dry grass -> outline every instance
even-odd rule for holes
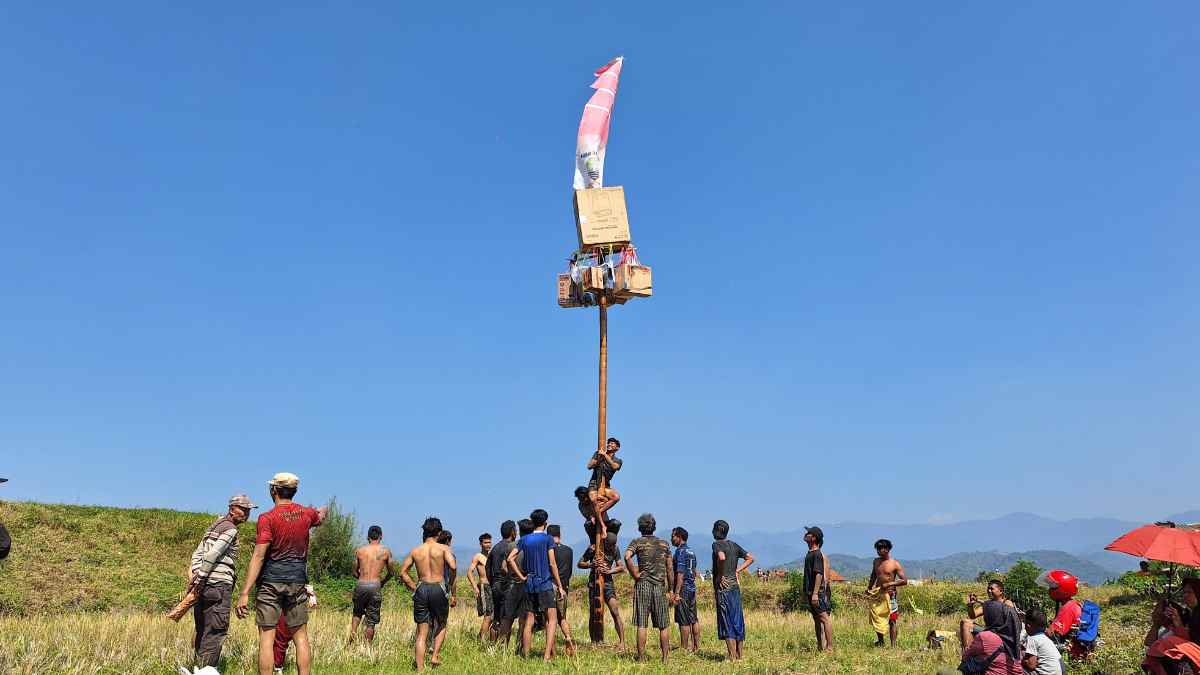
[[[816,654],[811,621],[804,613],[784,613],[761,606],[748,612],[747,659],[733,668],[723,662],[724,646],[716,640],[710,600],[702,603],[703,644],[699,656],[674,651],[666,668],[655,661],[639,663],[611,647],[585,646],[575,658],[560,656],[551,667],[537,659],[522,659],[499,647],[480,645],[475,636],[479,624],[472,608],[461,606],[452,611],[451,628],[440,672],[456,673],[707,672],[801,673],[808,674],[851,673],[934,673],[939,667],[957,665],[957,652],[926,650],[923,637],[930,629],[952,630],[958,617],[908,612],[903,618],[900,646],[895,650],[870,647],[875,637],[854,594],[841,590],[842,609],[834,616],[835,651],[832,655]],[[189,620],[174,625],[157,615],[139,612],[0,618],[0,672],[27,674],[161,674],[188,662],[192,632]],[[314,612],[310,625],[317,673],[373,673],[411,669],[413,625],[408,600],[391,590],[374,648],[346,644],[349,612],[323,608]],[[1085,672],[1130,673],[1136,670],[1142,626],[1138,625],[1140,609],[1131,607],[1125,616],[1114,610],[1104,629],[1105,644]],[[225,649],[224,673],[252,673],[256,649],[253,621],[235,621]],[[587,636],[579,589],[573,592],[572,627],[576,636]],[[769,595],[771,585],[759,585],[755,592]],[[608,639],[616,640],[610,624]],[[633,630],[626,638],[632,648]]]

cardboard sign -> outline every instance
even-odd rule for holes
[[[617,187],[584,189],[575,191],[574,204],[580,247],[603,244],[617,244],[630,242],[630,230],[623,187]]]
[[[575,291],[575,287],[571,280],[570,274],[563,273],[558,275],[557,280],[557,293],[559,306],[566,308],[580,307],[581,305],[578,295]]]

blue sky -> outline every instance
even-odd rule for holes
[[[627,57],[608,150],[606,182],[626,186],[635,240],[655,273],[655,297],[612,312],[610,430],[624,441],[621,518],[649,509],[664,523],[704,530],[719,516],[745,531],[849,520],[927,522],[1033,511],[1056,517],[1100,515],[1147,518],[1195,507],[1192,489],[1163,486],[1200,470],[1197,281],[1200,145],[1197,129],[1200,6],[1188,2],[1008,4],[973,2],[917,8],[890,3],[724,6],[606,3],[516,7],[379,3],[270,8],[171,3],[8,7],[0,24],[0,57],[7,65],[0,119],[6,137],[0,169],[0,470],[5,498],[217,510],[232,491],[261,495],[275,470],[299,473],[305,501],[339,500],[407,542],[427,513],[438,513],[462,540],[540,505],[580,537],[571,496],[595,440],[595,312],[556,308],[553,279],[575,242],[569,194],[575,133],[594,69],[620,53]]]

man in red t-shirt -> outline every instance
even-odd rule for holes
[[[256,603],[256,619],[260,632],[258,663],[260,675],[270,675],[273,664],[273,647],[277,624],[282,620],[292,632],[292,639],[297,649],[297,664],[300,675],[309,675],[311,666],[311,650],[306,630],[307,618],[307,561],[310,529],[319,525],[325,517],[325,509],[314,509],[291,502],[298,488],[299,478],[292,473],[279,473],[268,483],[275,508],[261,515],[257,523],[256,546],[236,608],[239,618],[248,616],[249,589],[257,583]]]
[[[1052,623],[1045,631],[1048,636],[1056,638],[1060,640],[1064,639],[1073,628],[1079,624],[1082,612],[1082,605],[1076,599],[1070,599],[1061,606]]]

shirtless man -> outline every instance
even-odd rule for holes
[[[380,613],[382,601],[382,588],[392,576],[394,563],[389,549],[382,545],[382,528],[373,524],[368,530],[368,543],[355,551],[355,560],[353,564],[353,574],[358,580],[353,595],[353,612],[349,642],[353,643],[356,638],[360,621],[364,622],[364,637],[369,644],[373,641],[376,627],[380,621]]]
[[[447,622],[450,604],[450,599],[443,584],[448,583],[452,590],[454,586],[457,564],[452,552],[447,546],[438,543],[437,538],[442,529],[441,521],[435,517],[429,517],[422,524],[423,543],[413,549],[403,561],[399,575],[403,583],[414,593],[413,600],[414,621],[417,625],[417,634],[414,650],[416,671],[423,671],[428,638],[432,628],[433,636],[433,649],[430,662],[434,667],[441,664],[440,651],[447,632]],[[408,570],[416,565],[419,583],[413,581]],[[448,567],[450,576],[449,580],[444,579],[444,573]]]
[[[891,557],[892,543],[886,539],[879,539],[874,545],[877,553],[867,588],[867,595],[871,597],[881,594],[886,594],[887,602],[887,627],[891,647],[895,647],[898,634],[899,607],[896,589],[907,585],[908,582],[901,563]],[[875,624],[877,639],[876,646],[884,647],[884,634],[879,630],[882,626],[882,620]],[[879,616],[874,618],[882,619],[882,609],[880,607]],[[872,608],[873,614],[876,608]]]
[[[487,641],[490,635],[493,611],[492,606],[492,594],[486,573],[487,558],[492,546],[492,539],[490,533],[484,533],[479,536],[480,552],[474,555],[470,563],[467,573],[467,577],[475,593],[477,614],[481,617],[481,623],[479,635],[481,643]]]
[[[588,496],[591,501],[595,514],[591,516],[593,521],[600,530],[602,539],[607,534],[605,513],[620,501],[620,496],[611,485],[612,479],[616,472],[622,468],[623,461],[615,456],[620,448],[620,441],[615,438],[608,438],[604,449],[595,453],[588,461],[587,468],[593,472],[588,485]]]

